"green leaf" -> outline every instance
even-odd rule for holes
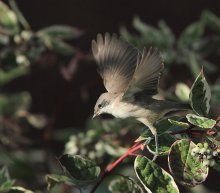
[[[14,180],[11,180],[9,174],[8,169],[5,167],[3,167],[0,171],[0,192],[5,192],[9,191],[12,186],[13,186],[14,182]]]
[[[40,37],[42,41],[43,41],[45,45],[48,49],[53,51],[59,54],[66,55],[71,55],[75,53],[75,49],[70,45],[66,43],[60,39],[56,38],[53,38],[47,35],[41,35]]]
[[[170,131],[176,131],[180,130],[185,129],[185,125],[180,125],[179,123],[179,125],[171,123],[170,119],[163,119],[165,120],[158,121],[155,125],[156,129],[157,127],[157,132],[159,136],[162,134],[163,134],[169,130]],[[141,141],[145,141],[146,140],[150,137],[152,138],[154,137],[150,131],[149,129],[145,129],[135,142]],[[175,116],[171,118],[173,119],[171,120],[179,120],[180,118]]]
[[[171,29],[170,28],[166,23],[165,21],[159,21],[158,26],[160,30],[160,34],[164,37],[163,44],[166,48],[170,48],[174,45],[175,41],[175,36]]]
[[[25,67],[16,66],[18,67],[15,67],[8,71],[0,70],[0,84],[1,86],[5,84],[6,84],[14,79],[24,75],[28,74],[29,71],[28,68],[23,68]]]
[[[156,123],[155,127],[157,128],[158,134],[161,134],[167,131],[176,131],[181,130],[185,128],[185,124],[184,126],[179,124],[180,125],[176,124],[173,124],[173,121],[171,124],[170,120],[180,121],[181,119],[180,117],[174,116],[172,117],[169,118],[171,119],[165,119]]]
[[[168,154],[170,150],[170,146],[175,142],[175,138],[171,135],[167,133],[164,133],[158,136],[158,140],[159,148],[158,146],[159,155],[162,156],[166,155]],[[153,140],[151,140],[151,141],[148,145],[147,147],[148,149],[151,153],[155,153],[156,149],[155,145],[155,141]]]
[[[48,191],[50,190],[56,185],[61,183],[70,184],[72,183],[72,179],[67,176],[62,175],[50,174],[51,175],[46,175],[45,178],[48,185],[47,187]]]
[[[127,42],[135,43],[131,40],[133,40],[134,36],[133,37],[131,33],[130,35],[130,31],[129,33],[125,26],[121,26],[119,30],[122,37],[126,39],[125,40],[129,41]]]
[[[68,26],[60,25],[53,25],[55,26],[51,26],[44,28],[37,32],[39,36],[45,35],[50,36],[52,38],[69,39],[77,38],[81,36],[83,32],[76,28]]]
[[[209,11],[204,11],[201,16],[201,19],[204,24],[209,28],[220,33],[220,18],[216,16],[216,15]]]
[[[3,116],[8,116],[12,117],[14,116],[18,116],[18,112],[23,110],[24,112],[29,106],[31,101],[31,97],[29,93],[27,92],[21,92],[23,93],[11,94],[0,94],[0,115]]]
[[[99,176],[101,170],[100,169],[94,162],[83,157],[78,155],[71,155],[65,154],[59,158],[59,161],[66,172],[73,178],[73,181],[77,186],[84,185],[95,182]]]
[[[183,48],[185,47],[189,47],[196,50],[198,49],[197,46],[198,45],[197,43],[201,38],[204,32],[204,27],[203,23],[199,22],[195,22],[190,25],[183,31],[178,40],[178,45]]]
[[[172,119],[168,119],[168,120],[172,125],[184,128],[188,128],[189,126],[189,124],[184,122],[178,121]]]
[[[186,84],[182,83],[178,83],[176,86],[175,93],[178,98],[182,101],[184,102],[188,102],[189,100],[190,89]]]
[[[12,187],[8,193],[35,193],[32,191],[19,186],[15,186],[13,187]]]
[[[29,24],[21,12],[16,3],[15,0],[10,0],[9,3],[11,7],[15,13],[19,21],[23,26],[26,30],[30,30],[30,26]]]
[[[194,77],[196,78],[198,73],[199,73],[202,66],[201,62],[202,58],[201,60],[201,55],[198,54],[189,50],[187,50],[187,51],[184,55],[183,53],[184,59],[185,57],[184,63],[189,65],[190,70],[193,76]]]
[[[15,13],[8,8],[8,6],[1,1],[0,2],[0,32],[6,33],[7,34],[12,35],[18,32],[19,31],[19,27],[17,19]]]
[[[137,156],[135,160],[134,165],[135,171],[138,178],[141,182],[148,193],[179,193],[179,192],[178,188],[171,175],[164,170],[155,163],[150,160],[146,157],[142,156]]]
[[[155,128],[156,126],[158,134],[161,134],[165,132],[170,129],[170,128],[172,125],[167,119],[163,119],[165,120],[162,120],[156,123]]]
[[[136,181],[135,183],[135,180],[129,177],[119,177],[121,178],[117,178],[111,181],[108,188],[111,193],[139,193],[143,192],[141,188],[137,183]]]
[[[195,113],[199,115],[206,115],[208,114],[210,109],[210,105],[211,93],[210,88],[204,76],[203,70],[202,70],[196,79],[192,86],[190,93],[190,104]]]
[[[133,25],[136,30],[142,35],[142,39],[146,45],[160,45],[163,41],[163,37],[157,28],[156,28],[152,26],[148,25],[142,21],[141,21],[139,17],[134,17],[133,21]]]
[[[205,181],[209,171],[208,167],[204,166],[202,162],[199,158],[199,156],[192,156],[191,153],[192,149],[197,146],[191,141],[186,139],[182,139],[175,142],[171,147],[171,149],[168,158],[168,162],[170,171],[172,175],[175,179],[176,180],[183,185],[191,187],[193,187]]]
[[[200,116],[198,116],[194,114],[187,114],[186,117],[188,121],[192,124],[201,128],[210,129],[208,128],[213,128],[215,126],[216,122],[215,120]]]

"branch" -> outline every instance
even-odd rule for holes
[[[134,152],[141,149],[142,151],[144,146],[142,143],[139,142],[135,144],[124,154],[113,163],[108,166],[107,167],[100,178],[99,179],[95,185],[90,192],[90,193],[94,193],[98,187],[109,173],[120,163],[126,158],[131,155],[136,155],[132,153],[134,153]]]

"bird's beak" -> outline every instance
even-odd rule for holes
[[[99,113],[97,112],[95,112],[92,118],[93,119],[99,115]]]
[[[98,115],[94,114],[92,118],[93,119]]]

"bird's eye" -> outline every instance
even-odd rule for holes
[[[98,108],[102,108],[102,104],[98,104]]]

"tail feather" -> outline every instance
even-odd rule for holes
[[[169,101],[163,101],[161,105],[161,108],[167,110],[167,112],[173,111],[184,110],[191,110],[190,104],[186,103],[182,103]]]
[[[174,110],[191,110],[191,108],[190,104],[186,103],[175,103],[174,106]]]

